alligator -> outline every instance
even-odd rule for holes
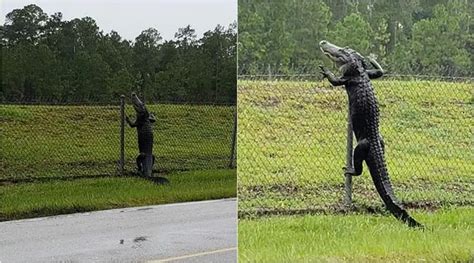
[[[131,93],[131,101],[136,113],[136,118],[134,122],[131,121],[127,115],[126,120],[130,127],[137,127],[139,154],[136,159],[137,168],[141,176],[151,177],[155,158],[153,154],[153,134],[152,125],[155,121],[154,115],[149,113],[144,103],[138,97],[135,93]]]
[[[321,73],[333,86],[344,86],[349,98],[350,115],[353,131],[357,141],[353,154],[353,168],[346,168],[346,175],[357,176],[362,174],[363,166],[365,160],[377,191],[385,205],[391,214],[411,227],[422,227],[424,226],[411,217],[399,203],[394,193],[392,185],[388,174],[386,162],[384,156],[385,146],[379,130],[379,108],[370,79],[374,79],[382,77],[384,73],[383,69],[375,59],[368,57],[368,64],[362,55],[348,47],[342,48],[324,40],[319,43],[321,51],[338,66],[342,76],[338,77],[324,66],[320,65]]]

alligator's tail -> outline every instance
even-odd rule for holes
[[[149,154],[146,154],[144,160],[144,175],[147,177],[151,177],[152,175],[153,165],[154,159],[153,155]]]
[[[391,183],[388,174],[384,158],[381,144],[379,140],[371,140],[369,150],[369,155],[366,161],[372,178],[375,185],[376,189],[383,201],[389,211],[398,219],[402,221],[411,227],[418,227],[423,228],[423,225],[418,222],[408,214],[408,213],[403,207],[399,205],[397,200],[393,192],[392,184]]]

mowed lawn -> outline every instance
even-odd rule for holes
[[[235,170],[203,170],[197,171],[177,172],[167,175],[168,184],[157,184],[152,181],[136,177],[117,177],[91,178],[71,180],[55,180],[38,183],[25,183],[0,186],[0,221],[24,218],[81,212],[114,208],[149,205],[226,198],[236,196],[236,175]]]
[[[120,122],[118,106],[57,106],[35,105],[0,105],[0,127],[2,135],[0,141],[0,152],[2,160],[0,167],[0,180],[9,179],[14,180],[26,178],[69,177],[116,174],[120,148]],[[154,113],[157,119],[154,128],[154,154],[156,158],[155,170],[166,171],[226,168],[229,162],[233,122],[233,106],[159,104],[157,105],[148,105],[149,111]],[[125,132],[126,170],[131,171],[135,169],[135,158],[138,153],[136,134],[136,130],[127,126]],[[127,106],[127,113],[133,120],[134,114],[132,106]]]
[[[414,216],[429,227],[425,230],[414,230],[403,225],[390,216],[359,214],[274,217],[251,220],[239,220],[239,262],[269,262],[273,263],[294,262],[474,262],[474,208],[468,208],[450,208],[438,210],[434,212],[413,212]]]
[[[240,211],[252,212],[297,209],[331,210],[342,203],[344,178],[342,169],[345,164],[346,146],[347,95],[343,89],[330,87],[327,82],[296,81],[256,81],[240,80],[238,87],[238,149],[239,205]],[[396,193],[407,206],[435,208],[447,205],[474,205],[474,142],[472,133],[474,125],[474,90],[472,82],[414,81],[387,78],[373,83],[380,106],[381,122],[381,132],[385,142],[388,170]],[[380,202],[366,168],[362,176],[354,178],[354,198],[356,205],[364,207],[380,207]]]
[[[230,156],[233,121],[233,106],[199,105],[179,105],[162,104],[148,106],[149,110],[155,114],[157,120],[154,127],[154,153],[156,157],[154,175],[164,177],[169,180],[169,184],[163,185],[135,176],[135,157],[138,152],[137,146],[136,129],[126,127],[126,152],[125,176],[118,177],[117,163],[119,156],[119,133],[120,129],[119,106],[86,106],[0,105],[0,220],[5,220],[112,208],[232,197],[236,195],[236,170],[228,168]],[[126,113],[133,119],[135,114],[129,105]]]

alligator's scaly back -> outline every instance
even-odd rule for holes
[[[340,66],[342,73],[342,77],[337,77],[323,66],[321,66],[323,76],[327,78],[335,86],[344,85],[348,94],[351,114],[351,119],[354,133],[358,143],[354,151],[354,169],[346,171],[350,175],[360,175],[362,172],[362,162],[365,161],[368,167],[377,191],[389,211],[398,219],[404,222],[411,227],[422,227],[422,225],[412,218],[402,206],[398,202],[393,192],[393,188],[389,178],[384,155],[384,147],[382,138],[379,131],[379,110],[377,101],[371,84],[370,79],[381,77],[383,75],[383,71],[378,63],[374,60],[370,58],[370,63],[375,69],[369,69],[362,56],[358,53],[348,48],[341,48],[326,41],[321,41],[320,46],[323,53]]]

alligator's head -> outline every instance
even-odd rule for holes
[[[147,110],[143,102],[138,98],[137,94],[133,92],[131,95],[131,98],[132,104],[134,108],[137,113],[146,112]]]
[[[319,44],[321,51],[330,59],[340,68],[341,72],[344,76],[358,76],[363,74],[367,68],[367,64],[366,64],[362,55],[355,51],[347,47],[342,48],[331,43],[323,39]]]
[[[150,115],[144,103],[138,98],[137,94],[133,92],[131,95],[131,101],[134,108],[136,112],[137,119],[140,120],[148,120],[150,117]]]

